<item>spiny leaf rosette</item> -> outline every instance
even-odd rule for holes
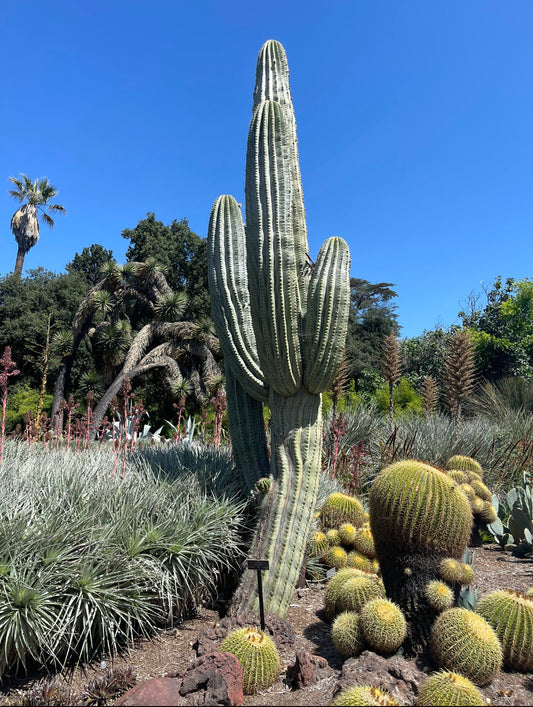
[[[235,460],[246,484],[251,487],[262,476],[268,476],[268,459],[262,413],[262,403],[268,403],[271,413],[271,449],[270,472],[273,482],[261,505],[261,514],[250,552],[252,556],[270,560],[270,569],[264,576],[265,610],[285,617],[300,572],[316,501],[321,465],[322,428],[321,393],[331,387],[343,355],[349,312],[349,250],[345,241],[335,236],[325,241],[314,263],[310,265],[297,146],[296,131],[285,51],[279,42],[269,40],[263,45],[258,57],[252,119],[248,138],[245,185],[246,229],[237,200],[225,194],[217,199],[212,209],[208,237],[209,280],[213,317],[225,360],[229,422]],[[258,605],[253,573],[245,573],[233,603],[232,612],[254,609]]]
[[[404,647],[407,653],[416,654],[423,652],[428,644],[431,627],[440,611],[428,600],[427,587],[430,582],[439,579],[439,565],[444,558],[461,558],[467,545],[472,524],[472,512],[467,497],[447,474],[428,464],[413,460],[404,460],[384,468],[375,479],[369,495],[370,523],[377,555],[387,596],[401,608],[407,620],[408,632]]]

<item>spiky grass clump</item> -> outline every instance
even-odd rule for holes
[[[385,707],[389,706],[394,707],[400,704],[389,692],[377,686],[365,685],[357,685],[359,686],[350,687],[343,690],[336,696],[332,703],[333,707],[373,707],[377,706]]]
[[[248,695],[252,695],[271,686],[278,679],[280,668],[280,660],[278,651],[272,639],[264,632],[254,627],[246,627],[230,632],[220,644],[219,651],[232,653],[237,657],[243,668],[243,692]]]
[[[374,541],[371,530],[369,526],[365,526],[357,530],[354,540],[354,546],[356,550],[365,556],[371,559],[375,558],[376,556]]]
[[[359,655],[363,649],[365,644],[360,625],[359,616],[355,611],[341,612],[334,620],[331,629],[331,637],[334,646],[341,655],[346,658],[354,657]]]
[[[323,554],[323,562],[328,566],[332,568],[339,569],[347,566],[347,552],[343,547],[339,546],[332,546]]]
[[[365,604],[370,600],[376,598],[385,598],[385,591],[382,582],[376,576],[369,574],[363,574],[360,576],[351,578],[342,584],[340,588],[337,603],[337,608],[338,612],[347,611],[360,611]]]
[[[350,523],[344,523],[338,528],[340,543],[344,546],[350,547],[354,545],[354,542],[356,535],[357,530],[355,526]]]
[[[417,707],[433,707],[437,705],[444,707],[478,707],[485,704],[484,696],[470,680],[457,672],[443,670],[435,673],[427,678],[424,683],[420,686],[416,702]]]
[[[474,458],[463,455],[452,455],[446,463],[445,468],[448,470],[458,470],[477,473],[482,479],[483,475],[483,470],[480,464]]]
[[[9,557],[0,578],[0,672],[24,672],[31,664],[61,666],[68,663],[86,662],[103,653],[112,655],[141,636],[151,636],[160,626],[171,624],[214,593],[218,576],[236,568],[242,554],[239,532],[243,519],[244,505],[215,494],[216,479],[211,491],[203,477],[181,467],[174,452],[166,452],[173,461],[173,477],[150,467],[141,454],[127,460],[124,477],[113,473],[116,456],[110,448],[91,448],[84,453],[64,449],[54,450],[15,444],[7,446],[2,469],[2,490],[0,504],[0,557]],[[227,454],[227,467],[232,470],[231,456]],[[218,468],[213,457],[215,477]]]
[[[533,671],[533,595],[517,592],[507,589],[492,591],[482,597],[476,606],[476,611],[491,625],[502,644],[505,664],[513,669],[529,672]]]
[[[477,685],[484,685],[490,682],[501,668],[502,662],[502,650],[499,639],[494,630],[482,616],[465,608],[454,607],[445,611],[437,618],[431,632],[430,646],[432,655],[437,666],[452,671],[458,672],[468,678]]]
[[[315,532],[310,539],[308,545],[308,555],[311,557],[315,557],[319,558],[322,557],[329,547],[329,543],[326,534],[322,532]]]
[[[426,585],[425,594],[428,602],[436,611],[441,612],[452,607],[454,600],[454,594],[449,585],[444,582],[437,580],[433,580]]]
[[[362,526],[364,522],[364,512],[362,504],[357,498],[341,492],[335,492],[327,498],[321,510],[321,520],[324,527],[329,528],[337,528],[344,523],[349,523],[356,527]]]
[[[360,612],[360,624],[362,633],[369,646],[379,653],[389,653],[394,652],[400,647],[406,636],[407,628],[405,616],[399,607],[390,600],[382,598],[371,600],[365,603]]]

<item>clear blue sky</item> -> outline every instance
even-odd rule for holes
[[[230,193],[243,203],[245,153],[258,50],[266,39],[278,39],[287,51],[298,130],[301,167],[312,258],[325,238],[336,234],[348,240],[352,255],[352,276],[395,285],[402,336],[416,336],[437,326],[450,327],[470,293],[492,283],[495,277],[533,277],[533,2],[529,0],[376,0],[304,1],[196,0],[15,0],[3,4],[0,37],[1,86],[0,135],[1,181],[0,206],[0,274],[13,271],[17,246],[8,226],[17,203],[7,194],[10,176],[47,177],[60,190],[56,201],[67,208],[67,216],[58,215],[53,231],[41,225],[41,239],[25,258],[25,270],[41,266],[59,273],[82,248],[99,242],[124,263],[128,242],[120,235],[152,210],[163,223],[186,217],[194,231],[205,238],[211,205],[219,194]]]

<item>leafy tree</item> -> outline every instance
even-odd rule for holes
[[[508,277],[504,284],[499,276],[490,290],[486,291],[486,304],[482,309],[478,308],[475,298],[469,312],[462,311],[458,314],[462,318],[463,326],[471,329],[478,371],[488,380],[495,381],[503,377],[514,376],[533,377],[533,281],[528,278],[515,281]]]
[[[397,321],[396,306],[392,301],[397,295],[393,289],[392,283],[381,283],[373,284],[364,279],[356,278],[351,278],[350,314],[347,337],[346,356],[349,377],[359,381],[364,371],[379,371],[381,367],[381,348],[384,338],[390,333],[399,334],[400,327]]]
[[[14,213],[11,220],[11,228],[18,245],[18,249],[14,271],[14,275],[19,278],[21,277],[25,255],[37,242],[39,238],[39,217],[49,226],[53,227],[54,221],[48,212],[65,213],[63,205],[49,203],[58,193],[54,186],[50,184],[47,178],[33,180],[21,173],[21,180],[10,176],[10,180],[17,188],[7,192],[23,205]]]
[[[392,399],[394,414],[410,413],[421,414],[424,409],[424,405],[422,397],[415,390],[412,385],[405,377],[401,377],[392,392]],[[388,381],[386,382],[375,392],[375,397],[379,409],[390,414],[390,393]]]
[[[68,273],[75,272],[81,275],[89,286],[95,286],[102,278],[102,267],[107,263],[114,261],[112,250],[108,250],[98,244],[94,244],[89,247],[85,247],[80,254],[76,253],[73,259],[65,266]]]
[[[449,344],[454,332],[453,326],[449,331],[439,328],[429,331],[425,331],[421,336],[403,339],[401,343],[404,376],[411,382],[416,390],[421,391],[424,381],[428,376],[432,376],[438,382],[449,350]]]
[[[49,323],[52,339],[62,329],[69,326],[79,303],[85,295],[87,287],[83,280],[76,274],[55,274],[40,267],[29,271],[27,277],[21,278],[10,275],[0,278],[0,351],[7,346],[11,347],[13,357],[21,373],[19,381],[31,388],[39,389],[42,381],[43,354],[46,343]],[[59,361],[57,349],[52,348],[52,356],[49,362],[48,375],[49,385],[55,376]],[[83,366],[87,363],[85,357],[80,357],[80,365]]]
[[[168,226],[156,220],[154,213],[148,213],[145,219],[141,220],[134,229],[123,229],[122,236],[131,242],[126,254],[127,260],[141,262],[152,259],[163,267],[170,288],[175,291],[185,291],[191,303],[187,316],[190,320],[210,315],[207,272],[207,246],[206,241],[190,230],[187,219],[175,220]]]

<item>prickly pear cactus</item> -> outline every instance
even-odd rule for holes
[[[219,651],[232,653],[237,657],[243,668],[243,693],[250,695],[256,694],[260,690],[267,688],[277,680],[280,669],[280,659],[276,646],[270,637],[262,631],[253,627],[246,627],[232,632],[220,643]]]
[[[485,704],[485,698],[478,688],[467,678],[460,674],[453,671],[441,670],[428,677],[419,689],[416,703],[417,707],[433,707],[437,705],[453,707],[457,706],[476,707]]]
[[[258,57],[253,111],[248,140],[245,187],[246,230],[239,206],[232,196],[218,197],[211,212],[208,239],[209,280],[213,317],[232,385],[227,391],[230,428],[237,464],[246,483],[253,485],[264,472],[266,453],[261,405],[267,401],[271,412],[271,487],[262,503],[260,518],[250,553],[270,561],[270,569],[264,576],[265,610],[285,617],[300,572],[316,502],[321,465],[322,432],[321,393],[331,386],[342,358],[348,322],[350,254],[346,242],[336,236],[325,241],[312,267],[309,260],[296,134],[285,51],[279,42],[268,40],[263,46]],[[251,572],[245,574],[233,602],[232,613],[257,607],[256,586]]]
[[[400,606],[408,622],[408,634],[404,647],[407,653],[414,654],[420,653],[427,647],[431,627],[439,612],[427,601],[426,588],[430,581],[439,579],[439,565],[444,558],[461,558],[468,542],[472,524],[472,513],[469,501],[457,484],[444,471],[415,460],[405,460],[388,466],[379,473],[371,488],[369,496],[370,524],[383,581],[388,597]]]

